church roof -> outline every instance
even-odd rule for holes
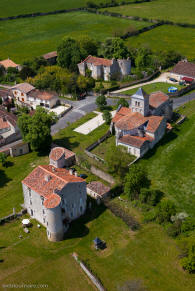
[[[136,92],[136,93],[132,95],[132,99],[133,98],[144,100],[144,99],[149,97],[149,95],[141,88],[139,88]]]

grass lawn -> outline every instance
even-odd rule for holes
[[[29,1],[21,0],[17,0],[17,6],[15,0],[1,0],[0,3],[0,17],[5,17],[31,13],[36,12],[45,12],[58,10],[69,9],[74,8],[85,7],[87,2],[90,2],[87,0],[55,0],[57,1],[49,0],[27,0]],[[109,2],[106,0],[94,0],[91,2],[99,4],[100,3],[104,3]],[[120,0],[115,1],[120,2]]]
[[[107,37],[111,37],[116,29],[126,29],[130,26],[137,28],[143,27],[148,25],[148,23],[144,22],[131,21],[126,19],[119,19],[107,16],[97,15],[91,13],[81,12],[72,13],[53,15],[41,17],[21,19],[1,22],[0,29],[0,59],[8,58],[9,57],[16,62],[21,63],[25,60],[57,49],[58,46],[64,36],[70,36],[75,37],[83,34],[88,35],[100,41],[104,40]]]
[[[156,51],[163,50],[173,50],[183,55],[190,59],[195,58],[195,50],[192,48],[195,47],[195,29],[191,28],[185,28],[174,26],[167,25],[163,25],[152,30],[133,37],[128,38],[126,42],[128,46],[133,47],[147,46]]]
[[[79,254],[80,258],[84,260],[101,280],[107,290],[117,291],[119,285],[123,285],[128,280],[138,279],[152,291],[191,291],[195,282],[195,277],[183,271],[180,266],[178,259],[179,251],[174,241],[168,237],[162,227],[156,224],[151,224],[143,225],[141,229],[135,233],[129,230],[125,224],[118,218],[112,215],[109,210],[105,210],[103,205],[94,209],[84,217],[74,222],[66,236],[66,238],[63,242],[53,243],[47,241],[45,228],[38,229],[35,221],[28,235],[23,232],[20,221],[15,221],[0,227],[1,243],[0,257],[4,260],[0,265],[0,284],[36,284],[48,284],[47,290],[65,290],[69,291],[86,290],[96,290],[89,282],[89,281],[71,257],[71,253],[75,251]],[[106,241],[108,247],[103,251],[96,251],[93,247],[92,240],[97,236]],[[23,235],[23,239],[17,238],[21,234]]]
[[[193,0],[188,0],[187,2],[184,0],[157,0],[149,2],[129,5],[126,5],[118,7],[106,8],[102,10],[106,10],[119,13],[124,15],[133,16],[145,17],[151,19],[169,20],[170,21],[184,23],[195,24],[195,19],[194,15],[195,7],[195,1]]]
[[[178,206],[180,210],[182,210],[193,216],[195,215],[195,198],[194,194],[195,186],[195,157],[194,153],[195,149],[195,101],[191,101],[184,106],[184,108],[180,108],[180,113],[187,115],[187,120],[162,139],[158,144],[156,148],[150,152],[139,162],[142,166],[147,168],[152,184],[153,185],[165,193],[169,198],[173,199]]]
[[[172,86],[179,88],[177,89],[179,90],[183,88],[183,86],[173,84],[158,82],[160,83],[154,83],[146,85],[143,85],[142,87],[148,94],[152,94],[150,93],[157,91],[161,91],[165,93],[168,93],[168,88]],[[123,94],[127,94],[131,95],[135,93],[136,93],[136,91],[140,88],[139,87],[125,91],[121,92]]]

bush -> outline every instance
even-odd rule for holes
[[[157,216],[157,220],[161,225],[161,223],[170,222],[171,220],[171,216],[175,215],[176,213],[176,207],[172,200],[164,199],[158,204],[157,209],[156,218]]]
[[[144,217],[144,221],[145,223],[153,221],[156,219],[156,211],[154,207],[153,209],[146,213],[145,213]]]
[[[127,100],[123,98],[120,98],[117,103],[117,107],[119,107],[121,105],[123,107],[127,107],[128,109],[129,105],[129,104]]]
[[[142,203],[146,203],[150,205],[154,206],[159,203],[159,202],[163,196],[163,194],[160,190],[152,189],[142,188],[140,192],[139,198]]]
[[[167,228],[167,232],[169,236],[174,237],[178,236],[181,232],[181,228],[182,222],[181,220],[177,220]]]
[[[190,273],[194,273],[195,271],[195,242],[194,237],[192,238],[190,238],[190,240],[188,244],[186,249],[187,255],[187,256],[182,259],[181,262],[182,265],[184,269],[188,271]]]
[[[108,123],[108,126],[111,122],[112,117],[111,113],[107,110],[106,110],[104,111],[103,112],[103,118],[105,121],[107,125]]]
[[[100,110],[103,110],[104,108],[107,104],[106,97],[103,95],[101,95],[97,97],[96,100],[96,104]]]
[[[182,223],[181,228],[181,232],[184,233],[188,232],[193,231],[195,230],[195,219],[191,217],[187,217]]]

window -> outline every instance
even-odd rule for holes
[[[24,93],[21,93],[21,96],[24,96]]]
[[[19,149],[20,156],[21,155],[23,154],[23,149]]]
[[[137,102],[139,108],[140,105],[140,102]]]
[[[43,223],[45,223],[45,218],[43,218]]]
[[[71,212],[71,217],[73,217],[73,212]]]
[[[83,209],[81,205],[80,207],[80,211],[82,214]]]
[[[137,101],[135,101],[135,105],[137,106]]]
[[[34,210],[30,209],[31,216],[33,216],[33,211]]]
[[[30,198],[30,205],[32,205],[32,200]]]
[[[45,210],[44,209],[42,210],[43,214],[45,214]]]
[[[28,187],[29,197],[31,197],[31,189],[29,188]]]

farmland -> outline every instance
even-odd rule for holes
[[[47,12],[56,10],[69,9],[83,7],[85,7],[87,2],[90,2],[87,0],[58,0],[54,1],[50,0],[27,0],[29,1],[21,0],[17,0],[17,6],[15,0],[1,0],[0,3],[0,17],[5,17],[18,15],[22,14],[26,14],[38,12]],[[97,4],[102,3],[110,3],[110,1],[106,0],[93,0],[92,2]],[[117,0],[117,3],[121,1]]]
[[[133,16],[145,17],[146,18],[152,19],[167,20],[175,22],[184,23],[195,24],[195,19],[194,15],[195,7],[195,1],[193,0],[187,0],[189,1],[181,0],[158,0],[154,1],[143,3],[127,5],[122,6],[118,7],[106,8],[102,10],[106,10],[119,13],[124,15]]]
[[[167,25],[163,25],[152,30],[141,34],[137,36],[129,37],[126,42],[127,42],[128,46],[132,47],[145,46],[149,47],[152,49],[157,51],[162,50],[173,50],[177,52],[190,59],[195,58],[195,50],[192,48],[195,47],[195,29],[191,28],[184,28],[176,26]]]
[[[97,15],[84,12],[75,12],[72,13],[53,15],[41,17],[21,19],[1,22],[0,29],[0,60],[9,57],[13,59],[14,61],[19,63],[32,57],[38,56],[53,50],[56,50],[58,44],[64,36],[78,36],[82,34],[85,34],[95,38],[100,41],[104,40],[107,37],[113,36],[114,31],[119,29],[124,30],[131,26],[138,28],[146,27],[149,23],[143,22],[132,21],[125,19],[119,19],[107,16]]]

